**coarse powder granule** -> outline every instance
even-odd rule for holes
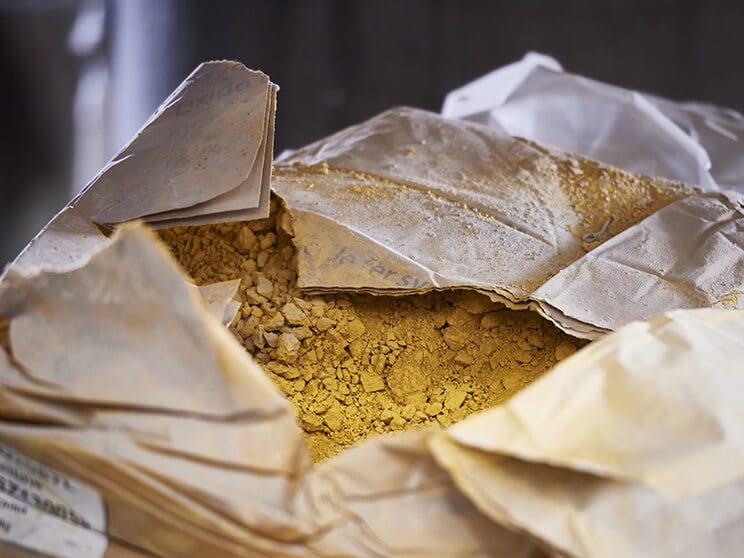
[[[238,298],[242,307],[230,329],[294,405],[314,461],[321,461],[364,438],[377,433],[419,427],[436,422],[445,426],[471,413],[503,402],[583,344],[532,312],[510,310],[480,294],[464,291],[394,297],[351,294],[306,297],[296,288],[295,251],[290,239],[278,225],[283,215],[274,200],[270,219],[252,222],[177,228],[161,231],[161,236],[197,285],[241,278]]]

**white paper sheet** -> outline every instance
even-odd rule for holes
[[[628,171],[694,184],[711,191],[731,189],[744,191],[744,116],[734,111],[700,103],[682,103],[604,83],[566,72],[556,60],[548,56],[530,53],[520,61],[498,69],[449,93],[445,99],[442,111],[443,116],[464,119],[496,127],[511,134],[592,158]]]

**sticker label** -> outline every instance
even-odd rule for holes
[[[105,506],[101,495],[91,487],[56,471],[36,461],[26,457],[7,446],[0,444],[0,545],[8,544],[29,550],[31,555],[36,553],[57,558],[103,558],[107,547]]]

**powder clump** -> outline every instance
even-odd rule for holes
[[[582,345],[533,312],[510,310],[480,294],[469,292],[443,292],[396,297],[348,293],[306,297],[296,286],[294,250],[288,235],[278,225],[283,218],[275,202],[269,220],[178,228],[161,231],[161,236],[197,285],[241,278],[238,298],[242,307],[230,329],[293,404],[313,458],[318,462],[370,435],[439,423],[444,427],[468,415],[504,401]]]

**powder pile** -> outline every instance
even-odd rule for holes
[[[231,330],[294,405],[312,456],[318,462],[374,433],[420,427],[435,422],[445,426],[470,414],[504,401],[575,350],[581,344],[532,312],[510,310],[474,292],[453,292],[397,297],[380,297],[356,293],[307,297],[296,288],[295,250],[280,224],[287,216],[273,204],[271,218],[262,221],[178,228],[162,231],[161,236],[197,285],[241,278],[237,298],[243,304]]]

